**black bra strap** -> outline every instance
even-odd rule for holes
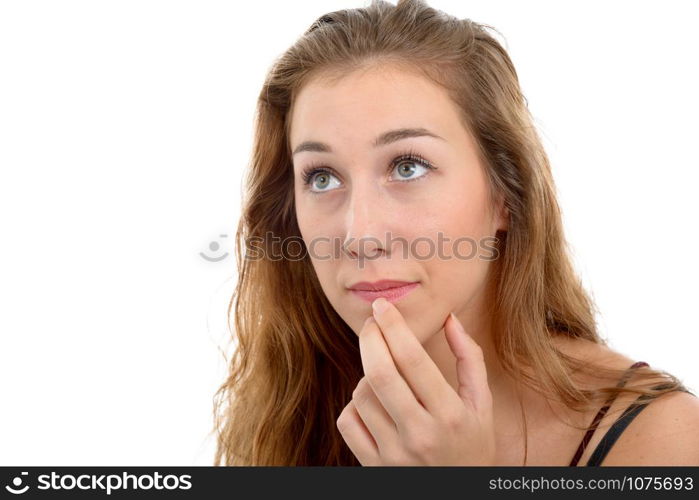
[[[584,451],[591,439],[598,425],[610,407],[617,395],[611,395],[607,400],[602,408],[598,412],[594,418],[592,423],[584,436],[569,465],[570,466],[576,466]],[[632,364],[626,371],[616,386],[621,388],[626,382],[632,373],[633,369],[643,366],[650,366],[645,361],[639,361]]]
[[[645,395],[641,395],[636,399],[612,425],[600,441],[587,462],[586,466],[599,466],[621,434],[636,416],[646,407],[653,398]],[[669,388],[673,384],[660,384],[653,387],[654,390]],[[682,389],[677,389],[683,392],[689,392]]]
[[[647,404],[637,404],[644,399],[642,395],[631,405],[627,409],[621,417],[615,421],[605,434],[597,446],[587,462],[586,466],[599,466],[611,448],[628,425],[642,410],[648,406]]]

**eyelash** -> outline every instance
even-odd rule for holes
[[[400,154],[390,163],[389,172],[405,161],[415,161],[431,171],[437,169],[437,167],[433,166],[430,162],[416,153],[412,149]],[[332,175],[332,170],[325,166],[315,163],[313,163],[305,168],[302,174],[303,184],[307,189],[315,175],[319,173],[327,173]],[[426,174],[413,179],[408,179],[398,182],[410,182],[419,180],[429,174]],[[309,189],[307,190],[313,194],[321,194],[325,191],[314,191]]]

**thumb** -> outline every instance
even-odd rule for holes
[[[461,323],[451,312],[445,324],[445,335],[449,346],[456,358],[458,387],[458,394],[464,402],[472,406],[477,410],[485,409],[492,404],[491,394],[488,385],[486,368],[482,349],[471,336],[466,333]]]

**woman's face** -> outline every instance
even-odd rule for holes
[[[461,317],[480,313],[473,308],[481,299],[494,243],[490,240],[498,229],[506,229],[506,215],[501,206],[490,215],[486,174],[478,159],[474,141],[460,121],[457,109],[442,88],[418,75],[393,67],[350,73],[333,85],[315,78],[303,87],[297,96],[291,115],[290,146],[293,154],[295,209],[300,231],[323,291],[339,315],[358,334],[371,311],[371,300],[382,294],[394,303],[422,344],[439,331],[451,310]],[[390,291],[357,293],[349,289],[358,282],[375,282],[379,280],[396,280],[418,283],[403,296]],[[404,134],[383,135],[401,129],[424,129],[424,135]],[[303,174],[313,167],[324,167],[312,173],[306,185]],[[298,147],[307,142],[319,143]]]

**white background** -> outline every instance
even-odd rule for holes
[[[247,2],[177,1],[22,1],[0,2],[0,330],[0,465],[211,465],[213,458],[212,397],[225,375],[226,307],[237,275],[232,255],[217,263],[204,261],[199,252],[215,256],[230,252],[240,208],[240,184],[251,146],[253,113],[259,89],[272,62],[323,12],[366,5],[358,1]],[[699,274],[696,197],[699,165],[696,152],[699,106],[696,52],[699,42],[692,2],[525,2],[432,0],[429,4],[453,15],[492,25],[502,33],[552,163],[568,238],[582,279],[599,304],[601,332],[617,350],[675,374],[694,390],[699,389],[699,332],[695,318]],[[216,253],[207,248],[213,240],[222,245]]]

